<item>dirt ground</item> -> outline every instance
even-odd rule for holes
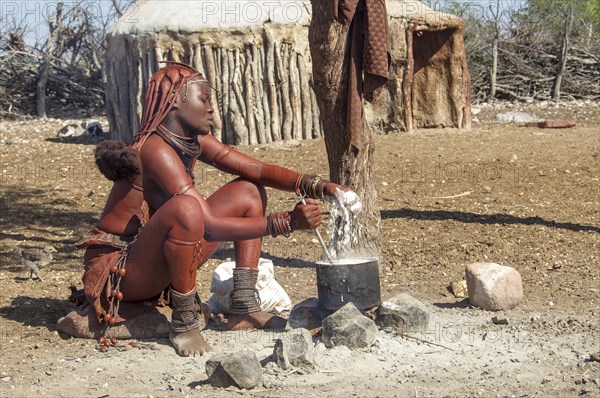
[[[0,396],[88,396],[103,397],[230,396],[283,397],[310,396],[337,397],[471,397],[600,396],[600,363],[590,360],[590,354],[599,352],[600,274],[600,201],[599,197],[600,103],[502,105],[478,107],[478,121],[470,133],[449,129],[376,136],[376,163],[382,220],[380,267],[383,298],[407,291],[425,303],[432,314],[428,331],[416,337],[429,343],[380,332],[376,344],[367,350],[351,351],[342,347],[327,350],[319,343],[319,367],[313,372],[279,370],[269,359],[276,334],[256,331],[235,333],[207,330],[205,336],[218,352],[253,349],[264,364],[263,384],[250,391],[214,389],[205,383],[204,358],[179,358],[165,339],[140,342],[136,348],[96,351],[94,341],[71,339],[56,332],[55,321],[75,307],[66,300],[71,284],[81,287],[81,252],[72,247],[97,221],[111,184],[100,176],[93,163],[91,142],[65,142],[53,138],[66,120],[0,121],[1,186],[0,294]],[[466,265],[472,262],[496,262],[516,268],[524,279],[525,301],[515,309],[501,314],[509,318],[509,325],[492,325],[493,313],[470,307],[467,300],[456,299],[447,289],[450,282],[461,279]],[[323,254],[311,233],[295,233],[291,239],[265,239],[264,256],[275,261],[276,277],[295,303],[316,295],[314,262]],[[315,140],[288,146],[243,147],[243,151],[264,160],[307,172],[328,175],[323,140]],[[576,119],[577,128],[550,130],[489,123],[497,113],[519,109],[540,117]],[[54,263],[42,271],[43,282],[31,279],[14,254],[15,247],[39,247],[51,243],[57,250]],[[197,169],[197,185],[207,195],[231,178],[207,166]],[[211,273],[219,263],[233,255],[226,247],[201,270],[197,281],[206,300]],[[270,212],[293,208],[292,195],[269,190]]]

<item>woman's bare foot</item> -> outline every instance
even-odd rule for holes
[[[169,338],[178,355],[186,357],[191,356],[201,356],[206,353],[213,351],[212,347],[207,343],[201,335],[199,329],[178,333],[174,332],[170,332]]]
[[[283,329],[287,323],[287,319],[262,311],[244,315],[236,314],[231,314],[228,316],[227,327],[228,330],[261,329]]]

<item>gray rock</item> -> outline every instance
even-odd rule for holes
[[[324,319],[322,329],[322,339],[325,346],[329,348],[342,345],[352,349],[368,347],[375,341],[378,329],[374,321],[364,316],[352,303],[348,303],[333,314]]]
[[[497,114],[494,120],[495,123],[509,123],[513,122],[516,123],[520,123],[535,122],[540,119],[533,115],[518,111],[510,111],[503,113]]]
[[[521,275],[514,268],[493,263],[474,263],[467,266],[465,273],[468,287],[469,297],[471,304],[484,309],[492,311],[508,310],[517,306],[523,300],[523,291]]]
[[[244,350],[237,352],[222,353],[215,355],[206,362],[206,371],[209,383],[214,387],[225,387],[235,386],[240,388],[249,389],[253,388],[261,382],[262,374],[262,367],[254,351]]]
[[[376,322],[380,327],[384,328],[393,327],[397,333],[412,333],[426,331],[429,321],[429,312],[426,306],[421,302],[406,293],[403,293],[399,295],[383,302],[378,310]]]
[[[279,367],[285,370],[293,367],[297,367],[307,369],[314,369],[315,365],[315,351],[311,333],[306,329],[299,328],[290,330],[281,338],[277,339],[274,347],[273,358]]]
[[[291,328],[302,328],[311,330],[322,326],[322,322],[327,316],[331,315],[331,311],[325,310],[319,307],[318,300],[317,298],[309,298],[294,306],[290,313],[288,320],[288,326]]]

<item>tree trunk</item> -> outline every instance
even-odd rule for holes
[[[563,76],[566,69],[566,65],[568,58],[568,53],[570,45],[570,34],[571,34],[574,17],[573,5],[569,2],[567,6],[567,14],[564,27],[561,48],[559,56],[559,64],[553,87],[552,98],[555,101],[560,100],[560,93]]]
[[[488,102],[493,103],[496,97],[497,83],[498,56],[499,36],[500,10],[500,0],[497,0],[495,13],[494,14],[495,22],[494,29],[494,38],[492,46],[492,66],[490,74],[490,92]]]
[[[309,41],[313,64],[314,88],[320,111],[329,163],[331,181],[347,186],[356,191],[363,203],[363,209],[352,226],[352,248],[356,253],[378,255],[380,232],[380,211],[378,205],[374,174],[374,150],[372,134],[367,125],[363,125],[362,140],[365,146],[359,151],[350,144],[350,138],[347,132],[347,86],[348,78],[347,67],[350,55],[349,24],[345,25],[334,21],[331,1],[312,0],[313,15],[309,31]]]
[[[54,23],[49,21],[49,34],[46,45],[46,49],[43,60],[38,76],[36,96],[37,102],[37,116],[43,118],[47,118],[46,101],[46,89],[51,63],[58,39],[62,29],[62,15],[63,3],[59,2],[56,7],[55,19]]]

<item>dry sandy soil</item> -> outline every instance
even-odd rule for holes
[[[376,163],[382,220],[381,283],[384,298],[406,290],[426,304],[432,313],[430,327],[416,340],[382,332],[370,349],[351,351],[342,347],[328,350],[319,344],[319,366],[315,372],[281,371],[269,359],[276,333],[261,332],[227,333],[209,330],[204,334],[219,352],[252,348],[264,363],[263,384],[249,391],[215,389],[205,383],[204,358],[178,358],[166,340],[143,341],[134,348],[98,352],[94,341],[69,338],[56,333],[55,321],[74,308],[66,299],[71,285],[81,286],[81,254],[72,244],[87,234],[97,220],[111,185],[95,169],[92,157],[94,145],[88,142],[63,142],[53,138],[65,120],[0,122],[1,183],[0,294],[0,396],[252,396],[287,397],[306,396],[357,397],[497,396],[501,397],[600,396],[600,363],[590,360],[590,354],[600,351],[598,324],[600,309],[599,224],[599,179],[600,103],[545,105],[518,106],[541,117],[576,119],[579,125],[573,129],[549,130],[488,123],[497,113],[515,109],[508,105],[482,108],[473,131],[435,130],[376,136]],[[466,264],[487,260],[515,267],[523,277],[526,300],[517,308],[502,314],[510,319],[509,325],[492,325],[493,313],[470,307],[467,300],[456,299],[448,290],[449,282],[461,279]],[[290,239],[265,239],[264,255],[274,260],[277,278],[295,303],[316,295],[314,263],[322,254],[310,233],[297,233]],[[246,147],[241,150],[259,158],[299,170],[327,175],[323,140],[316,140],[289,147]],[[55,262],[41,273],[45,281],[31,280],[13,252],[16,246],[37,247],[51,243],[58,251]],[[202,192],[208,194],[231,178],[208,167],[199,167],[197,180]],[[233,253],[225,248],[201,270],[198,282],[206,300],[212,270]],[[270,210],[292,209],[294,199],[288,194],[270,191]]]

